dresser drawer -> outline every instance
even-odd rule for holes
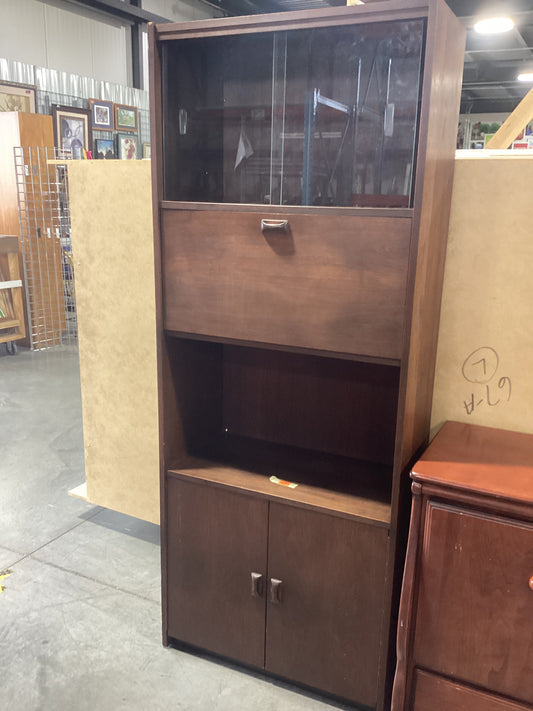
[[[529,707],[477,690],[471,689],[429,673],[417,670],[415,674],[415,682],[413,711],[528,711]]]
[[[284,346],[396,359],[401,358],[411,224],[410,217],[349,217],[332,214],[283,214],[163,208],[161,216],[163,249],[164,323],[166,329],[177,332]],[[288,221],[288,228],[261,230],[262,218]]]
[[[494,515],[485,515],[430,501],[427,507],[414,648],[414,664],[531,704],[533,700],[533,593],[528,584],[533,572],[533,525]]]

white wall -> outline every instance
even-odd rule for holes
[[[0,0],[0,57],[46,68],[129,86],[132,82],[131,59],[131,31],[128,22],[123,23],[104,14],[77,6],[61,0]],[[209,6],[199,0],[143,0],[143,9],[175,21],[202,19],[217,14]]]
[[[120,24],[97,13],[70,6],[74,11],[66,9],[67,5],[57,6],[35,0],[0,0],[0,55],[6,58],[52,69],[126,85],[131,85],[131,70],[130,27]]]

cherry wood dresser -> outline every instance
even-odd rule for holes
[[[400,608],[397,643],[398,661],[394,685],[392,711],[523,711],[533,708],[533,435],[451,422],[447,422],[412,471],[413,508]]]

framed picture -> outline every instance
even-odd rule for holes
[[[36,113],[36,91],[34,86],[22,84],[0,81],[0,111],[14,111]]]
[[[114,139],[96,139],[95,144],[95,158],[107,160],[116,158]]]
[[[114,102],[94,99],[89,99],[91,114],[91,123],[92,129],[105,130],[113,130],[113,123],[114,119],[113,108],[113,103]]]
[[[90,125],[90,110],[66,106],[53,105],[52,109],[53,115],[54,141],[57,147],[64,150],[70,150],[73,159],[84,158],[83,149],[90,152],[92,143],[92,133]]]
[[[119,104],[115,104],[115,129],[120,130],[136,132],[138,131],[138,111],[136,107]]]
[[[132,160],[137,158],[137,149],[138,137],[130,134],[119,134],[117,136],[117,155],[119,159],[126,160]]]
[[[149,143],[143,143],[142,146],[142,155],[143,159],[151,159],[151,144]]]

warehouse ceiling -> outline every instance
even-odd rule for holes
[[[467,36],[461,106],[461,113],[480,113],[511,112],[532,87],[532,83],[519,82],[516,78],[520,72],[528,71],[533,72],[533,0],[501,0],[497,2],[490,0],[445,0],[467,29]],[[346,0],[209,0],[210,4],[218,6],[228,14],[248,14],[306,9],[313,9],[346,4]],[[473,25],[479,19],[490,15],[506,15],[514,18],[515,26],[511,31],[498,35],[481,35],[474,32]]]

